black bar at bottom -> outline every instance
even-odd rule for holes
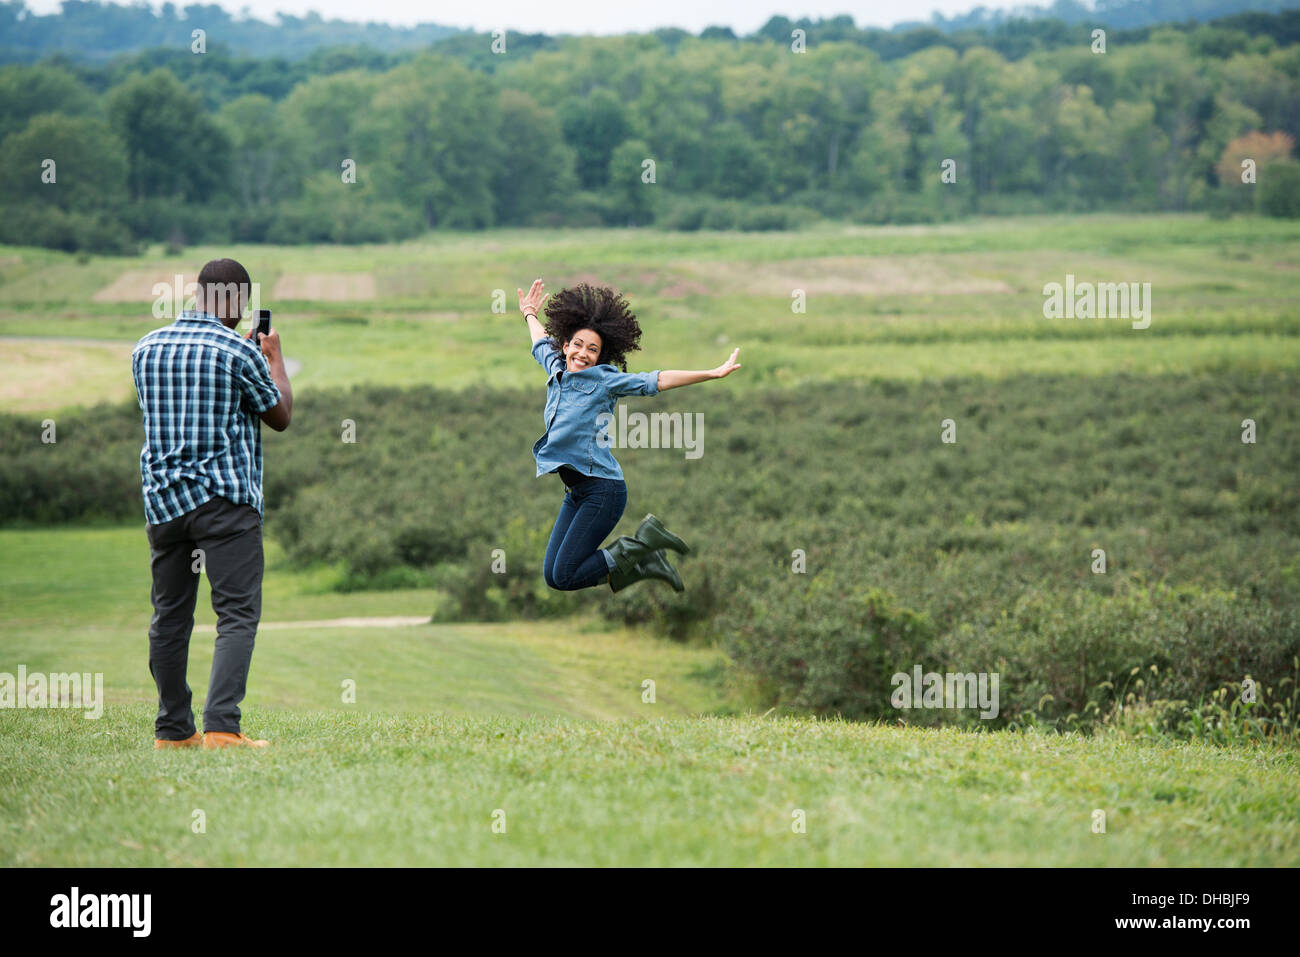
[[[246,945],[270,933],[298,948],[315,943],[335,947],[350,939],[376,944],[375,934],[456,929],[481,931],[484,944],[497,944],[512,932],[535,941],[561,932],[565,944],[613,945],[606,932],[623,930],[628,947],[647,934],[661,947],[681,938],[665,936],[680,926],[699,937],[722,936],[730,945],[751,938],[770,945],[782,932],[805,936],[842,928],[864,944],[894,941],[919,947],[953,940],[1041,943],[1049,939],[1186,943],[1194,937],[1229,947],[1294,929],[1295,876],[1291,870],[1135,869],[914,869],[810,870],[562,870],[541,874],[528,870],[298,869],[82,869],[5,870],[0,895],[0,920],[7,946],[32,937],[52,941],[75,934],[81,944],[97,938],[130,946],[147,941]]]

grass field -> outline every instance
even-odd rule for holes
[[[1296,752],[1020,733],[985,734],[725,713],[737,700],[719,690],[720,656],[637,633],[598,631],[584,617],[559,623],[262,630],[255,656],[244,727],[275,742],[266,753],[154,752],[150,747],[154,706],[146,662],[146,552],[138,529],[0,532],[5,669],[103,671],[108,707],[98,721],[71,710],[0,710],[0,865],[9,866],[569,864],[700,865],[1286,865],[1300,853]],[[266,590],[270,621],[336,615],[338,596],[313,594],[310,580],[282,568],[273,552]],[[428,593],[350,594],[349,614],[411,612]],[[201,709],[212,636],[195,636],[190,677]],[[340,682],[356,680],[357,704],[341,703]],[[656,680],[656,703],[642,702],[643,679]],[[1106,812],[1106,834],[1092,832],[1095,810]],[[806,834],[792,831],[795,810],[806,813]],[[204,811],[206,832],[191,831],[195,810]],[[505,811],[506,833],[491,830],[497,810]]]
[[[425,589],[339,594],[317,592],[311,576],[284,569],[278,549],[269,546],[263,627],[259,635],[246,712],[269,707],[337,711],[421,712],[619,718],[644,714],[640,683],[648,677],[657,683],[656,714],[681,716],[724,706],[713,680],[723,663],[720,654],[628,632],[600,631],[587,622],[331,627],[291,627],[294,623],[356,618],[428,616],[438,597]],[[30,672],[102,671],[109,706],[157,700],[147,665],[149,552],[141,529],[0,531],[0,562],[6,587],[0,603],[5,661],[23,661]],[[214,617],[202,582],[190,663],[191,685],[196,688],[196,712],[211,661]],[[357,705],[342,703],[342,681],[355,681]],[[151,722],[142,723],[136,744],[151,744]]]
[[[139,745],[152,707],[140,704],[113,709],[98,723],[62,711],[0,717],[4,750],[1,861],[6,865],[146,866],[223,865],[870,865],[1287,866],[1300,854],[1293,754],[1181,745],[1158,749],[1111,740],[1016,734],[989,735],[762,717],[625,719],[607,722],[481,714],[353,714],[276,710],[258,712],[258,728],[277,743],[266,753],[151,752]],[[793,833],[794,811],[806,812],[806,834]],[[493,813],[505,811],[506,833],[492,833]],[[206,833],[192,833],[195,809],[206,814]],[[1106,812],[1104,835],[1092,832],[1095,809]]]
[[[103,672],[107,707],[100,721],[73,711],[0,709],[0,865],[446,864],[1287,866],[1300,858],[1300,751],[1282,746],[1237,747],[1020,731],[981,733],[764,715],[712,645],[675,643],[646,629],[615,629],[592,615],[542,622],[322,626],[324,620],[432,616],[446,598],[430,588],[336,593],[333,569],[292,565],[269,536],[263,621],[244,708],[246,731],[275,742],[267,753],[153,752],[153,690],[147,665],[148,553],[141,523],[119,526],[0,529],[0,672]],[[181,255],[83,261],[46,250],[0,249],[0,410],[38,417],[131,395],[129,345],[152,327],[150,279],[192,271],[215,254],[239,257],[263,286],[289,356],[303,363],[294,388],[306,408],[314,391],[362,383],[537,386],[513,290],[540,274],[552,290],[579,279],[605,280],[628,292],[647,332],[636,369],[713,367],[739,344],[745,369],[727,381],[737,390],[851,380],[997,379],[1024,372],[1077,379],[1079,390],[1112,375],[1228,370],[1249,374],[1300,369],[1300,223],[1177,216],[1007,219],[913,228],[826,227],[786,234],[672,234],[646,230],[447,234],[385,247],[188,249]],[[1152,326],[1139,332],[1123,320],[1045,320],[1041,287],[1070,273],[1082,280],[1152,282]],[[189,676],[200,711],[212,649],[212,614],[201,593]],[[792,292],[807,293],[807,312],[791,313]],[[322,298],[270,301],[273,289]],[[795,810],[806,812],[806,834],[791,830]],[[505,290],[505,315],[491,311],[496,289]],[[655,681],[655,703],[642,701],[644,680]],[[343,682],[355,681],[356,703],[343,701]],[[506,833],[492,832],[496,810],[505,812]],[[195,810],[205,812],[206,832],[192,831]],[[1093,833],[1097,810],[1105,812],[1105,834]]]
[[[541,275],[553,291],[579,279],[612,283],[627,293],[648,332],[636,368],[709,368],[740,344],[746,370],[735,389],[823,380],[1005,375],[1017,371],[1095,376],[1120,371],[1142,374],[1232,366],[1263,371],[1300,365],[1297,277],[1300,269],[1300,226],[1286,221],[1214,221],[1192,216],[1091,216],[900,228],[833,227],[783,234],[667,233],[652,231],[495,232],[479,236],[441,235],[390,246],[194,248],[169,258],[159,250],[140,259],[95,259],[81,265],[71,256],[26,248],[0,256],[0,336],[70,338],[63,351],[12,342],[17,373],[0,393],[0,409],[44,412],[133,394],[118,351],[165,321],[153,318],[150,278],[169,282],[177,273],[189,279],[212,256],[232,255],[246,264],[275,315],[287,355],[303,362],[294,384],[301,391],[366,382],[512,388],[532,384],[536,372],[515,306],[515,289]],[[1119,319],[1047,320],[1042,315],[1044,284],[1063,281],[1068,272],[1091,282],[1152,282],[1152,325],[1140,331]],[[374,300],[273,300],[271,294],[285,276],[371,275],[376,289]],[[126,272],[137,276],[138,301],[96,302]],[[792,313],[793,291],[806,293],[806,313]],[[119,344],[95,353],[84,339]]]

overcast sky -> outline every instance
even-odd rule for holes
[[[1026,5],[1045,5],[1046,0],[831,0],[827,3],[816,0],[656,0],[630,4],[614,0],[478,0],[474,2],[447,3],[434,0],[214,0],[234,14],[246,9],[256,18],[270,21],[278,11],[300,16],[313,10],[325,17],[357,21],[380,21],[401,25],[432,22],[484,31],[502,28],[524,32],[603,34],[646,31],[663,26],[677,26],[695,33],[709,25],[725,25],[740,33],[751,33],[773,15],[819,18],[849,13],[859,26],[890,26],[901,21],[927,20],[934,10],[948,15],[982,5],[993,10]],[[28,7],[41,14],[58,11],[60,0],[27,0]],[[195,0],[174,0],[179,8]],[[159,1],[149,3],[157,10]]]

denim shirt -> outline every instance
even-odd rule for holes
[[[658,371],[639,373],[623,373],[611,364],[599,364],[577,372],[567,371],[565,359],[549,339],[540,339],[533,345],[532,354],[548,374],[546,406],[544,416],[546,432],[533,446],[538,476],[552,472],[565,465],[585,475],[622,481],[623,474],[609,447],[597,441],[601,429],[597,418],[603,413],[614,414],[618,396],[626,395],[655,395],[658,391]]]

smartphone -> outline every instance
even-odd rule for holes
[[[271,330],[271,310],[267,309],[259,309],[257,312],[257,325],[256,329],[257,335],[254,336],[254,342],[260,345],[260,341],[258,335],[269,335]]]

